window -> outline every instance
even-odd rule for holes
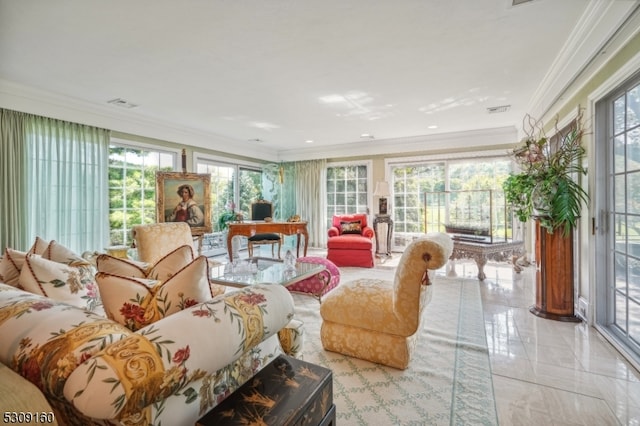
[[[130,245],[132,241],[130,229],[134,226],[141,224],[152,223],[156,221],[155,193],[156,181],[155,175],[156,171],[174,171],[177,158],[177,152],[165,151],[135,147],[112,143],[109,148],[109,209],[110,245]]]
[[[431,164],[414,164],[400,165],[392,167],[392,188],[394,224],[394,231],[399,238],[398,243],[401,247],[410,241],[403,238],[403,234],[425,233],[426,231],[423,221],[424,216],[423,195],[426,192],[441,191],[445,189],[445,163],[433,163]]]
[[[443,230],[442,223],[438,223],[438,218],[446,217],[447,211],[430,214],[426,214],[429,207],[425,201],[425,193],[431,192],[485,189],[491,189],[501,191],[502,183],[511,169],[511,161],[506,157],[471,159],[445,159],[438,161],[427,161],[390,164],[393,202],[391,208],[394,224],[394,239],[393,244],[395,249],[402,249],[418,235],[430,231]]]
[[[347,165],[343,166],[331,166],[327,167],[327,177],[326,181],[327,189],[327,227],[331,226],[331,222],[333,215],[360,213],[368,213],[368,169],[367,165]]]
[[[257,167],[242,166],[235,164],[230,164],[218,161],[198,158],[196,166],[197,173],[206,173],[211,175],[211,195],[213,230],[217,232],[224,230],[219,222],[221,216],[225,211],[232,210],[242,214],[246,218],[250,218],[250,207],[251,203],[263,197],[262,182],[263,173],[261,169]]]

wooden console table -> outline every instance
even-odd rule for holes
[[[230,262],[233,262],[232,243],[233,236],[244,236],[249,237],[256,234],[267,233],[275,233],[287,235],[297,235],[297,257],[300,257],[300,235],[304,236],[304,257],[307,253],[308,243],[308,237],[307,222],[275,222],[253,221],[246,221],[242,222],[232,222],[228,223],[227,247]]]
[[[483,270],[488,260],[501,261],[511,260],[515,272],[520,273],[523,269],[515,262],[518,258],[524,255],[524,241],[519,241],[490,243],[482,243],[453,239],[453,251],[450,260],[463,259],[474,259],[478,268],[478,279],[483,280],[487,277]],[[455,276],[455,270],[453,270],[451,274]]]

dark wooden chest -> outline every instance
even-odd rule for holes
[[[228,425],[245,425],[258,424],[283,426],[288,425],[328,425],[335,426],[335,407],[333,403],[333,390],[331,370],[287,356],[281,355],[264,368],[257,374],[197,422],[197,426]]]

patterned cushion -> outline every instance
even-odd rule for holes
[[[134,331],[181,310],[212,298],[208,277],[208,265],[206,256],[200,256],[165,281],[144,278],[126,277],[99,272],[95,275],[101,293],[104,306],[107,317],[116,321]]]
[[[0,263],[0,281],[15,287],[21,288],[19,284],[19,278],[27,253],[9,248],[7,247]]]
[[[362,230],[361,229],[361,221],[342,221],[340,222],[341,228],[341,234],[361,234]]]
[[[29,292],[44,296],[76,306],[84,309],[93,310],[99,303],[98,289],[95,282],[93,268],[87,264],[69,265],[44,258],[37,255],[30,254],[25,257],[25,262],[19,277],[20,286]]]

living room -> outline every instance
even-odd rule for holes
[[[70,1],[59,7],[0,1],[0,107],[2,111],[1,199],[5,210],[0,228],[0,245],[28,251],[36,236],[56,240],[78,252],[131,244],[130,228],[138,223],[120,220],[129,208],[135,209],[139,220],[152,221],[156,219],[155,176],[146,177],[143,187],[115,190],[106,176],[116,172],[118,164],[140,164],[140,168],[121,172],[136,175],[154,158],[156,170],[212,175],[211,233],[222,232],[217,221],[226,210],[247,213],[250,198],[273,198],[277,221],[297,214],[308,222],[310,253],[324,257],[331,214],[365,212],[372,222],[379,209],[376,183],[390,182],[389,208],[393,221],[392,262],[378,257],[376,266],[390,267],[413,237],[426,231],[420,211],[426,192],[457,188],[461,181],[480,180],[483,164],[515,171],[508,155],[523,137],[525,114],[540,120],[548,136],[583,112],[586,175],[580,180],[590,199],[575,231],[575,311],[585,324],[624,355],[617,361],[631,378],[617,383],[604,373],[583,380],[605,377],[611,392],[624,386],[624,413],[613,412],[620,424],[631,423],[640,415],[640,402],[627,397],[636,380],[639,363],[633,317],[638,303],[632,295],[635,273],[634,232],[623,235],[610,230],[605,223],[634,222],[634,209],[620,211],[620,206],[634,203],[613,199],[614,178],[633,180],[633,167],[621,170],[599,159],[620,156],[620,146],[608,153],[608,124],[602,119],[618,106],[620,93],[627,94],[632,112],[637,91],[640,48],[638,1],[568,1],[559,7],[549,0],[535,0],[523,3],[500,0],[438,7],[408,1],[392,6],[356,4],[275,5],[211,6],[199,11],[196,5],[121,5],[102,11]],[[93,182],[55,169],[55,164],[36,163],[7,141],[13,112],[41,118],[28,129],[41,130],[44,123],[75,123],[104,131],[102,149],[95,155],[103,177]],[[482,297],[493,297],[506,286],[520,291],[521,277],[507,266],[489,264]],[[75,188],[68,203],[93,209],[81,218],[58,218],[57,205],[64,185]],[[240,176],[256,173],[264,178],[260,193],[243,194]],[[520,297],[533,304],[535,267],[522,271],[528,281]],[[533,228],[529,223],[522,236],[530,261],[536,261]],[[637,140],[632,119],[625,129],[630,159]],[[523,414],[517,401],[497,402],[501,420],[505,410]],[[597,398],[578,380],[569,385],[574,393]],[[339,173],[346,188],[329,185],[329,174]],[[60,140],[42,138],[42,154]],[[474,264],[462,262],[466,276],[477,274]],[[409,186],[427,179],[438,184],[429,188]],[[458,85],[441,90],[450,73]],[[469,80],[469,69],[482,75],[482,80]],[[506,112],[488,112],[489,107],[508,107]],[[137,191],[147,193],[133,201],[127,198]],[[98,25],[112,28],[112,32],[93,31]],[[194,31],[180,29],[176,16]],[[614,265],[624,264],[624,281]],[[255,43],[255,51],[245,51],[247,42]],[[520,40],[520,45],[504,44],[511,38]],[[28,184],[15,182],[21,173]],[[536,376],[523,381],[545,382]],[[500,79],[512,86],[495,86]],[[484,51],[475,42],[493,47]],[[635,196],[630,183],[626,196]],[[450,179],[456,169],[462,178]],[[348,192],[344,200],[331,198]],[[416,114],[405,116],[405,106]],[[119,163],[120,157],[134,160]]]

